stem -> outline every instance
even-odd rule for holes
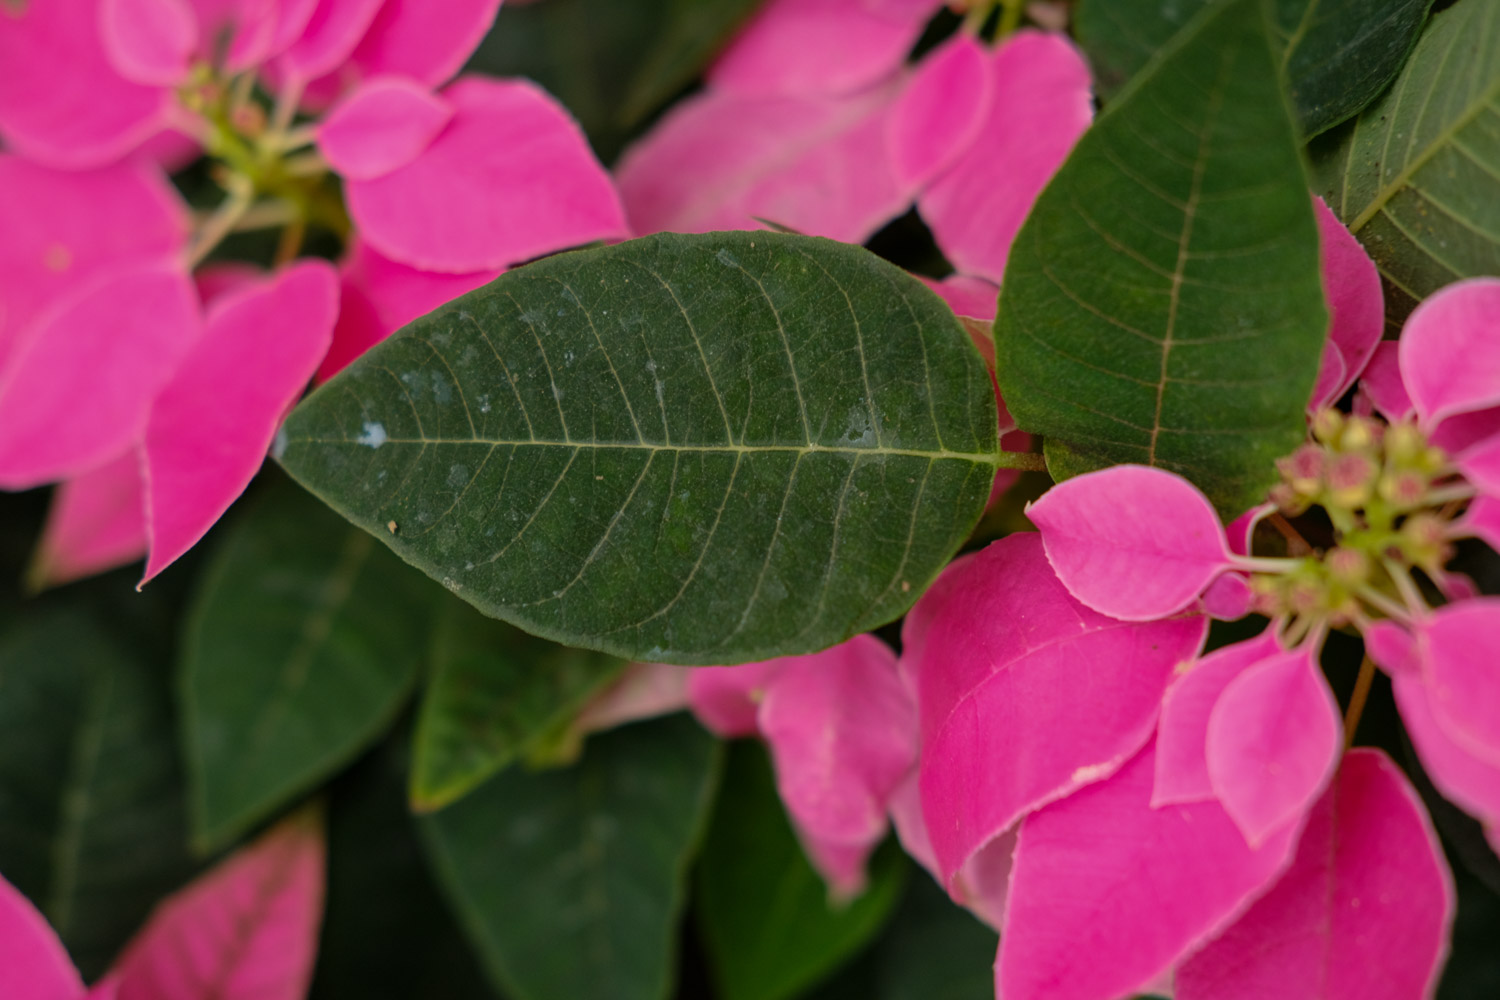
[[[973,37],[979,36],[993,9],[993,0],[978,0],[968,11],[961,26],[961,31]]]
[[[1357,728],[1366,704],[1375,673],[1375,663],[1367,653],[1363,658],[1344,720],[1344,746],[1346,750],[1352,746]]]
[[[1387,558],[1382,560],[1382,564],[1391,578],[1411,614],[1419,616],[1431,610],[1406,568]]]
[[[1409,623],[1411,619],[1411,614],[1408,609],[1371,587],[1367,586],[1362,586],[1356,589],[1356,595],[1361,599],[1383,613],[1388,617],[1401,623]]]
[[[1004,469],[1013,469],[1025,471],[1047,471],[1046,461],[1042,454],[1029,452],[1015,452],[1002,450],[997,453],[997,468]]]
[[[1001,0],[1002,13],[997,32],[997,38],[1003,38],[1009,36],[1019,27],[1024,11],[1026,0]]]
[[[286,200],[274,199],[259,202],[243,213],[233,227],[232,232],[244,232],[270,228],[278,228],[292,224],[298,216],[298,208]]]
[[[1278,510],[1269,515],[1268,521],[1283,537],[1288,542],[1288,551],[1300,557],[1311,553],[1312,547]]]
[[[254,196],[254,187],[247,179],[239,175],[232,175],[229,186],[229,195],[216,211],[207,219],[188,257],[189,268],[196,268],[232,230],[252,205]]]
[[[317,129],[315,125],[309,124],[289,129],[282,133],[276,133],[275,149],[279,152],[284,153],[300,149],[315,142]]]
[[[305,88],[305,81],[295,76],[282,89],[278,94],[270,125],[270,135],[275,142],[282,145],[290,137],[289,130],[293,122]]]
[[[306,217],[299,215],[282,231],[273,260],[273,268],[281,268],[294,259],[301,248],[306,232]]]
[[[1435,489],[1429,492],[1426,499],[1426,503],[1433,505],[1443,504],[1451,502],[1471,499],[1478,493],[1473,486],[1465,483]]]
[[[1295,570],[1303,565],[1304,560],[1299,558],[1265,557],[1239,556],[1230,556],[1230,566],[1250,572],[1279,574]]]

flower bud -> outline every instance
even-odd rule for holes
[[[1426,494],[1428,484],[1426,476],[1412,471],[1387,472],[1381,479],[1377,487],[1379,495],[1388,502],[1402,509],[1408,509],[1420,506]]]
[[[1385,451],[1391,462],[1398,467],[1414,467],[1419,465],[1426,449],[1425,435],[1414,424],[1404,421],[1391,426],[1385,434]]]
[[[1312,433],[1317,440],[1330,444],[1338,440],[1344,424],[1344,415],[1336,409],[1326,408],[1319,411],[1314,417],[1311,424]]]
[[[1325,565],[1331,579],[1340,584],[1351,587],[1356,587],[1367,581],[1370,570],[1370,560],[1365,553],[1356,549],[1338,547],[1329,552],[1325,559]]]
[[[1378,424],[1366,418],[1354,416],[1347,418],[1339,439],[1339,447],[1345,451],[1365,451],[1378,444],[1382,435]]]
[[[1372,459],[1362,454],[1344,454],[1336,457],[1327,469],[1327,479],[1330,501],[1336,505],[1349,509],[1357,509],[1364,506],[1370,499],[1372,486],[1379,470]]]
[[[1286,481],[1296,493],[1306,496],[1316,495],[1320,489],[1327,457],[1322,449],[1314,445],[1307,444],[1300,447],[1290,455],[1277,460],[1276,465]]]
[[[1411,564],[1430,570],[1440,568],[1451,556],[1451,547],[1447,541],[1444,523],[1438,516],[1428,513],[1419,513],[1407,518],[1401,526],[1399,544],[1401,556]]]

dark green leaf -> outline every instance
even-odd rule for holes
[[[684,900],[687,869],[705,824],[718,772],[719,744],[690,719],[682,716],[629,726],[592,738],[580,763],[567,769],[533,772],[517,767],[504,771],[458,803],[420,822],[441,881],[495,983],[518,1000],[666,1000],[675,974],[678,924]]]
[[[549,0],[536,4],[503,6],[494,27],[473,57],[472,66],[490,74],[530,76],[559,98],[579,120],[603,160],[612,160],[637,124],[700,74],[706,64],[760,0]]]
[[[283,482],[263,494],[223,541],[190,615],[179,679],[197,839],[205,846],[218,846],[273,814],[347,763],[391,722],[415,680],[427,641],[430,610],[442,594],[360,531],[352,528],[295,487]]]
[[[950,310],[917,280],[860,248],[809,237],[743,232],[660,236],[550,258],[514,271],[410,324],[316,391],[287,419],[281,461],[308,488],[482,611],[556,641],[636,659],[681,663],[733,663],[819,650],[901,616],[966,538],[983,508],[998,461],[995,402],[985,366]]]
[[[995,990],[993,967],[999,943],[996,933],[950,899],[931,879],[923,875],[915,877],[878,948],[882,985],[878,1000],[992,1000]]]
[[[480,1000],[495,997],[444,900],[439,893],[421,851],[413,819],[405,808],[401,753],[388,746],[371,755],[335,784],[330,803],[328,838],[328,895],[311,1000]]]
[[[1314,161],[1318,190],[1364,245],[1397,295],[1396,306],[1408,308],[1438,288],[1460,278],[1500,273],[1500,5],[1491,0],[1462,0],[1436,15],[1392,87],[1350,126],[1327,138]]]
[[[1319,364],[1327,321],[1319,273],[1318,238],[1292,124],[1287,115],[1259,6],[1254,0],[1237,0],[1207,9],[1121,94],[1080,142],[1033,209],[1011,252],[997,320],[997,368],[1004,398],[1022,428],[1047,435],[1048,467],[1060,477],[1125,461],[1159,466],[1190,478],[1231,517],[1260,500],[1275,478],[1273,459],[1294,449],[1305,435],[1304,411]]]
[[[43,911],[86,976],[98,977],[160,898],[191,875],[182,783],[173,735],[168,671],[142,664],[122,637],[104,630],[93,617],[74,611],[50,612],[17,628],[0,647],[0,871]]]
[[[411,799],[415,808],[430,812],[458,799],[540,741],[557,734],[591,696],[619,674],[626,662],[615,657],[563,647],[528,635],[500,621],[486,617],[458,600],[446,601],[433,639],[432,672],[417,724],[414,749]]]
[[[907,865],[893,844],[877,853],[871,867],[870,884],[862,896],[843,906],[831,904],[826,885],[806,859],[780,803],[768,757],[759,743],[743,742],[732,744],[721,794],[701,860],[696,903],[702,934],[724,1000],[789,1000],[835,970],[877,934],[899,898]]]
[[[1274,40],[1304,135],[1315,136],[1360,111],[1390,82],[1411,50],[1433,0],[1269,0],[1274,16]],[[1217,0],[1083,0],[1077,12],[1077,37],[1095,66],[1100,93],[1111,96],[1203,8]]]

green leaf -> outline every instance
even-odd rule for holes
[[[695,78],[761,0],[548,0],[544,4],[505,5],[470,65],[493,75],[518,75],[531,77],[560,99],[581,123],[598,153],[607,162],[613,159],[637,125]]]
[[[741,740],[731,746],[722,790],[700,864],[696,906],[704,942],[721,995],[727,1000],[788,1000],[824,978],[868,943],[879,932],[900,897],[907,865],[899,851],[889,844],[872,861],[869,886],[861,896],[842,907],[831,904],[825,884],[806,859],[781,804],[768,758],[760,744]]]
[[[571,768],[536,772],[511,767],[456,804],[421,820],[421,828],[440,880],[497,987],[519,1000],[666,1000],[675,976],[678,924],[685,898],[687,869],[705,825],[719,768],[719,743],[684,715],[625,727],[590,739],[583,760]]]
[[[1304,135],[1314,136],[1357,113],[1372,101],[1397,73],[1416,40],[1433,0],[1269,0],[1274,40]],[[1094,65],[1100,94],[1110,97],[1205,7],[1219,0],[1083,0],[1076,15],[1077,38]]]
[[[354,528],[284,481],[263,494],[222,542],[190,614],[179,678],[196,839],[205,847],[219,846],[285,807],[351,760],[392,722],[414,682],[426,644],[431,609],[440,592]]]
[[[96,617],[72,610],[46,612],[17,627],[0,647],[0,871],[38,906],[58,932],[78,966],[90,980],[100,975],[159,899],[191,875],[182,782],[173,734],[168,672],[137,660],[130,642],[99,624]]]
[[[1115,101],[1081,140],[1034,208],[1012,248],[997,319],[997,369],[1004,398],[1022,428],[1046,435],[1049,467],[1058,478],[1120,462],[1152,464],[1189,477],[1230,517],[1261,500],[1276,476],[1272,460],[1294,449],[1305,435],[1304,411],[1318,369],[1327,322],[1320,280],[1318,238],[1292,123],[1287,114],[1259,6],[1254,0],[1236,0],[1206,9]]]
[[[996,933],[950,899],[931,879],[923,876],[914,879],[878,948],[882,985],[877,1000],[992,1000],[994,993],[994,965],[999,945]]]
[[[529,636],[509,625],[484,616],[458,600],[445,601],[434,637],[431,657],[433,669],[416,727],[411,794],[413,807],[424,812],[439,809],[455,801],[541,741],[556,735],[592,695],[617,677],[626,664],[618,658],[564,647]]]
[[[918,280],[858,247],[803,236],[741,232],[658,236],[552,257],[509,273],[402,329],[314,393],[286,421],[280,461],[307,487],[480,610],[555,641],[635,659],[679,663],[735,663],[817,651],[901,616],[954,553],[978,520],[998,462],[996,410],[987,370],[952,312]]]
[[[1500,5],[1490,0],[1463,0],[1434,15],[1402,73],[1388,91],[1350,126],[1328,137],[1315,158],[1316,188],[1371,254],[1404,312],[1440,286],[1466,277],[1500,273]]]

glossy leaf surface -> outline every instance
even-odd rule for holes
[[[1305,434],[1304,410],[1318,369],[1327,322],[1319,276],[1318,238],[1292,125],[1283,108],[1276,63],[1257,2],[1236,0],[1202,12],[1086,133],[1040,199],[1013,246],[997,322],[997,370],[1002,394],[1021,428],[1047,435],[1048,465],[1059,478],[1123,461],[1159,466],[1192,479],[1224,513],[1234,516],[1259,500],[1274,478],[1272,459],[1293,449]]]
[[[741,742],[731,746],[723,783],[724,791],[716,809],[700,865],[696,908],[715,977],[725,1000],[786,1000],[801,994],[863,947],[879,932],[900,897],[907,866],[891,845],[876,855],[864,893],[842,906],[831,902],[824,879],[811,867],[788,822],[765,751],[755,743]]]
[[[1335,133],[1315,156],[1316,189],[1365,246],[1386,279],[1397,304],[1410,305],[1442,286],[1463,277],[1500,273],[1500,6],[1486,0],[1463,0],[1434,15],[1406,65],[1387,92],[1347,128]]]
[[[441,594],[361,532],[353,528],[284,481],[265,494],[224,539],[190,616],[180,671],[195,834],[206,845],[223,843],[292,801],[350,760],[391,722],[413,683],[425,649],[430,608]]]
[[[624,728],[592,738],[580,763],[570,768],[539,773],[511,767],[457,804],[420,822],[439,880],[497,987],[513,1000],[655,1000],[669,995],[676,967],[677,926],[685,900],[687,867],[703,833],[719,769],[718,743],[684,715]]]
[[[507,624],[486,617],[458,600],[445,601],[432,639],[431,673],[416,729],[411,796],[413,806],[421,811],[440,808],[459,798],[538,743],[559,735],[588,699],[619,675],[626,662],[613,657],[564,647],[528,635]]]
[[[1305,136],[1316,135],[1365,108],[1399,70],[1417,36],[1432,0],[1272,0],[1274,38]],[[1094,63],[1102,95],[1114,93],[1211,0],[1083,0],[1077,13],[1077,35]]]
[[[97,978],[160,897],[190,876],[182,784],[171,720],[167,670],[137,660],[128,641],[78,609],[40,614],[32,611],[0,647],[0,871],[41,910],[87,978]]]
[[[950,310],[918,281],[860,248],[802,236],[744,232],[659,236],[553,257],[508,273],[402,329],[312,394],[286,422],[281,461],[307,487],[480,610],[550,639],[642,660],[693,664],[742,662],[819,650],[901,615],[966,537],[983,507],[996,466],[996,410],[984,364]]]

